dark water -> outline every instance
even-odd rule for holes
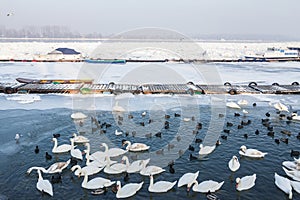
[[[296,137],[300,129],[300,123],[293,123],[287,124],[285,120],[279,120],[276,116],[275,110],[271,112],[271,122],[274,127],[275,138],[267,136],[267,129],[261,125],[261,119],[265,118],[265,114],[271,107],[259,106],[255,107],[249,106],[250,114],[246,117],[234,117],[235,110],[227,109],[224,121],[224,129],[227,121],[233,122],[234,126],[229,128],[231,132],[226,140],[221,140],[221,145],[210,155],[208,160],[188,161],[189,153],[197,154],[199,150],[199,144],[191,143],[195,148],[195,152],[186,151],[182,156],[175,161],[175,174],[171,174],[165,166],[166,172],[154,177],[155,181],[164,180],[171,181],[178,180],[184,173],[200,171],[198,179],[199,182],[210,179],[220,182],[224,180],[225,182],[221,189],[216,194],[222,199],[288,199],[286,195],[274,185],[274,172],[284,175],[281,165],[282,161],[294,159],[290,156],[290,149],[300,150],[300,141]],[[43,195],[36,188],[37,174],[34,170],[30,175],[26,175],[27,169],[32,166],[42,166],[47,167],[58,161],[65,161],[71,157],[68,153],[55,156],[48,162],[44,156],[46,151],[51,152],[53,145],[51,141],[52,133],[60,133],[59,144],[68,143],[72,133],[78,130],[91,140],[91,149],[96,152],[99,148],[99,144],[104,140],[99,130],[91,129],[91,119],[86,120],[82,128],[69,117],[73,111],[68,109],[51,109],[49,110],[0,110],[1,127],[0,132],[1,141],[0,156],[0,194],[12,199],[115,199],[115,195],[110,189],[105,195],[93,196],[89,190],[81,188],[82,178],[75,177],[70,170],[70,165],[62,174],[62,183],[53,184],[54,197]],[[151,145],[151,151],[155,151],[163,147],[174,138],[180,129],[182,119],[174,117],[174,110],[166,110],[165,112],[170,115],[170,129],[161,128],[162,138],[155,137],[138,139],[131,134],[130,126],[122,131],[130,131],[129,136],[115,136],[114,132],[118,127],[113,114],[107,111],[96,111],[95,115],[100,122],[112,123],[112,127],[107,128],[106,135],[115,146],[121,147],[122,138],[138,142],[143,142]],[[142,189],[130,199],[205,199],[205,195],[191,191],[187,194],[186,187],[175,188],[167,193],[161,194],[148,193],[149,177],[143,177],[138,174],[131,174],[129,182],[144,182]],[[240,158],[241,167],[237,172],[233,173],[229,170],[227,164],[233,155],[237,155],[240,145],[246,145],[250,148],[256,148],[268,153],[264,159],[256,159]],[[204,139],[211,116],[209,106],[200,106],[201,114],[198,118],[183,130],[190,134],[195,128],[195,122],[202,122],[203,128],[191,139],[199,138]],[[235,178],[253,174],[257,174],[256,184],[251,190],[239,192],[235,190]],[[130,112],[134,116],[132,120],[135,125],[143,121],[147,124],[150,116],[141,117],[140,112]],[[124,186],[123,175],[106,175],[103,171],[98,174],[90,177],[89,179],[99,176],[115,180],[120,180]],[[241,120],[249,120],[253,122],[238,131],[237,126]],[[274,139],[284,137],[289,137],[289,143],[275,144]],[[18,144],[14,141],[14,137],[16,133],[23,134]],[[284,135],[279,132],[286,129],[293,133],[290,137]],[[37,144],[41,151],[35,155],[34,150]],[[43,174],[44,179],[50,179],[52,174]],[[300,199],[300,195],[294,192],[294,199]],[[154,120],[164,121],[163,118],[150,118]],[[260,135],[255,135],[255,129],[260,130]],[[244,133],[249,135],[248,140],[243,137]],[[85,166],[84,161],[79,161],[80,165]],[[189,139],[181,136],[181,141]],[[78,145],[82,151],[84,146]],[[185,107],[181,109],[195,109]],[[161,116],[165,114],[157,111]],[[161,158],[168,160],[167,156]]]

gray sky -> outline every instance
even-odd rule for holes
[[[83,0],[0,0],[0,25],[10,28],[21,28],[25,26],[36,26],[55,25],[66,26],[72,30],[83,33],[98,32],[104,35],[114,34],[136,28],[145,27],[159,27],[173,29],[184,34],[194,35],[209,34],[218,35],[222,34],[233,35],[279,35],[300,40],[300,27],[298,24],[300,17],[300,0],[179,0]],[[13,12],[14,15],[7,17],[6,14]]]

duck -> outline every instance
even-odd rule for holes
[[[121,186],[121,182],[119,181],[117,181],[117,189],[116,198],[126,198],[130,197],[134,195],[141,189],[144,182],[138,183],[131,183],[127,184],[122,187]]]
[[[70,139],[71,143],[71,147],[72,147],[70,151],[71,156],[77,159],[81,160],[83,159],[82,152],[81,153],[80,149],[75,149],[74,143],[74,139],[72,138]]]
[[[146,162],[142,162],[142,164],[143,168],[140,170],[140,174],[144,176],[148,176],[152,174],[153,175],[159,174],[165,171],[166,170],[162,168],[157,166],[151,165],[153,166],[147,166],[146,168],[147,163]]]
[[[289,170],[283,167],[282,167],[286,174],[287,175],[291,178],[297,181],[300,181],[300,171],[298,170]]]
[[[239,191],[247,190],[252,188],[253,186],[254,188],[256,178],[256,174],[252,174],[254,175],[245,176],[241,178],[237,177],[236,180],[236,189]]]
[[[173,167],[174,165],[174,161],[172,161],[168,164],[169,168],[169,172],[172,174],[176,173],[175,172],[175,169]]]
[[[39,152],[39,148],[40,147],[36,146],[35,150],[34,150],[37,155]]]
[[[255,158],[261,158],[265,156],[266,155],[268,154],[266,153],[264,153],[258,150],[254,149],[246,149],[248,148],[244,145],[243,144],[240,148],[239,154],[243,156],[245,156]]]
[[[32,170],[39,170],[43,172],[44,173],[50,173],[48,174],[56,173],[60,173],[66,168],[67,168],[71,161],[71,159],[67,160],[69,161],[63,162],[58,162],[53,164],[47,169],[46,169],[42,167],[38,167],[34,166],[35,167],[31,167],[27,170],[27,174],[30,174]]]
[[[51,178],[50,182],[53,184],[57,183],[61,183],[62,182],[62,178],[61,174],[55,174],[51,176]]]
[[[150,177],[150,184],[148,188],[149,193],[150,192],[157,193],[162,193],[167,192],[174,187],[175,184],[176,186],[177,181],[172,182],[164,181],[159,181],[155,183],[154,182],[152,173],[149,177]]]
[[[102,170],[104,168],[100,168],[94,165],[84,166],[86,167],[81,168],[81,166],[80,165],[76,165],[72,167],[71,170],[76,176],[85,176],[83,175],[85,174],[80,172],[84,171],[86,172],[88,176],[95,174],[96,174]]]
[[[80,112],[76,112],[76,113],[71,114],[71,118],[74,119],[84,119],[88,117],[84,114]]]
[[[52,138],[52,140],[54,143],[53,150],[52,148],[52,153],[63,153],[68,152],[72,149],[72,145],[70,144],[63,144],[59,146],[58,145],[57,138]]]
[[[192,188],[193,191],[195,192],[206,193],[210,192],[214,192],[220,189],[224,183],[224,181],[223,181],[219,183],[215,181],[211,180],[208,180],[201,182],[199,185],[196,179],[193,183],[194,184]]]
[[[15,136],[16,143],[18,143],[20,138],[20,134],[17,133]]]
[[[117,136],[122,135],[122,132],[117,130],[115,130],[115,135]]]
[[[289,195],[289,199],[292,199],[292,188],[290,180],[286,178],[279,175],[275,172],[274,179],[275,177],[275,185],[284,192]]]
[[[192,186],[192,185],[196,180],[199,174],[199,171],[198,171],[194,173],[187,172],[189,173],[186,173],[183,175],[181,177],[178,181],[178,182],[177,186],[180,187],[185,186],[183,185],[187,185],[187,191],[189,191],[191,186]]]
[[[127,168],[126,164],[120,163],[116,163],[112,165],[111,164],[110,157],[108,156],[106,156],[107,164],[106,162],[106,167],[104,168],[104,172],[107,174],[119,174],[125,172],[126,172]]]
[[[137,160],[131,163],[130,163],[128,158],[127,156],[123,156],[122,159],[122,161],[125,161],[127,168],[126,172],[129,173],[136,173],[140,171],[142,168],[143,170],[143,162],[146,166],[149,163],[150,159],[151,158],[144,160]]]
[[[52,155],[51,155],[47,152],[46,151],[45,156],[46,160],[51,160],[52,159]]]
[[[233,102],[227,102],[226,105],[227,107],[237,109],[241,109],[241,108],[237,103]]]
[[[122,144],[123,146],[127,145],[126,148],[126,150],[134,152],[145,151],[149,149],[151,147],[143,143],[135,143],[131,144],[131,142],[127,140],[122,140]]]
[[[212,153],[216,147],[216,145],[210,146],[203,146],[203,144],[201,144],[200,143],[199,148],[200,146],[199,155],[206,155]]]
[[[36,184],[36,188],[40,191],[44,193],[46,193],[50,195],[51,196],[53,196],[53,189],[52,185],[49,180],[44,180],[41,174],[41,172],[38,168],[37,173],[38,171],[38,182]]]
[[[82,173],[83,175],[84,173],[84,178],[82,183],[81,186],[82,188],[89,189],[96,189],[106,187],[108,187],[114,184],[116,182],[111,180],[100,177],[97,177],[92,179],[88,181],[88,175],[86,171],[82,170],[79,174],[80,177]]]
[[[237,171],[240,167],[240,164],[238,159],[237,156],[234,155],[230,161],[228,162],[228,166],[231,171],[233,172]]]
[[[73,133],[73,138],[75,143],[88,143],[89,141],[89,139],[83,136],[79,135],[78,135],[75,133]]]

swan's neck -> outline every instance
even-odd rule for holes
[[[74,149],[74,139],[69,140],[71,141],[71,148]]]
[[[292,199],[293,194],[292,196],[292,190],[290,190],[289,197],[289,199]]]
[[[153,183],[154,185],[153,181],[154,183],[153,176],[150,176],[150,183],[149,187],[153,187]]]
[[[42,177],[40,169],[37,170],[38,174],[38,178],[39,176],[38,180],[43,180],[43,177]]]
[[[108,156],[106,156],[106,167],[109,168],[111,163],[110,157]]]
[[[105,152],[109,151],[108,150],[108,147],[106,143],[104,143],[101,145],[105,147]]]
[[[86,186],[88,181],[88,177],[87,173],[83,172],[84,174],[84,179],[82,183],[82,186],[85,187]]]
[[[124,156],[126,166],[129,167],[130,164],[127,156]]]
[[[58,139],[54,138],[54,145],[52,151],[55,151],[57,147],[58,143],[57,144],[57,140]]]

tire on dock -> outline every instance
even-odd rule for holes
[[[231,89],[227,92],[231,95],[236,95],[237,94],[237,90],[235,89]]]
[[[224,86],[231,86],[231,83],[227,82],[226,83],[225,81]]]
[[[273,85],[271,86],[278,86],[280,85],[276,82],[271,84]]]
[[[251,82],[247,85],[250,87],[251,86],[257,86],[257,83],[255,82]]]
[[[194,90],[192,88],[188,88],[190,89],[187,89],[186,93],[192,96],[195,94]]]
[[[299,82],[294,82],[290,85],[299,85]]]
[[[5,95],[6,94],[9,94],[16,93],[16,89],[11,87],[6,87],[4,90]]]

